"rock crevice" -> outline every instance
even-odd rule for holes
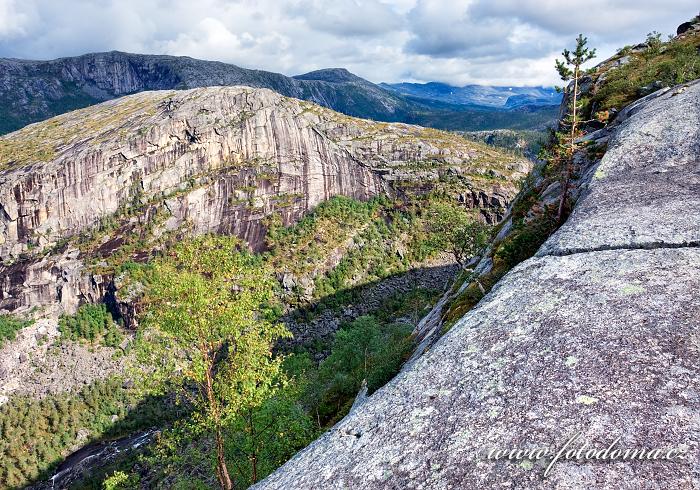
[[[542,257],[546,257],[565,256],[595,252],[608,251],[617,251],[645,250],[666,249],[697,248],[700,246],[700,240],[681,243],[650,242],[640,243],[636,243],[632,245],[623,245],[609,246],[603,245],[595,247],[578,249],[574,248],[558,251],[553,251],[550,253],[539,253],[535,256]]]

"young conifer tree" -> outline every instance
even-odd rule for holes
[[[559,207],[557,219],[561,221],[568,192],[569,181],[571,177],[573,157],[577,147],[576,143],[578,127],[580,120],[579,114],[580,106],[580,81],[589,71],[582,68],[584,64],[595,57],[596,50],[587,48],[587,38],[580,34],[576,39],[576,46],[574,50],[564,49],[562,53],[564,60],[555,60],[555,68],[564,82],[574,82],[569,95],[568,113],[562,124],[566,129],[564,149],[566,165],[566,169],[564,177],[564,187]]]

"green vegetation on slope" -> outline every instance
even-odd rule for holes
[[[284,357],[283,368],[277,379],[278,389],[259,404],[229,418],[221,425],[225,455],[234,485],[245,486],[269,473],[310,442],[347,412],[361,386],[363,380],[367,380],[369,391],[374,391],[392,377],[410,352],[412,345],[411,333],[413,325],[392,323],[396,317],[412,317],[416,322],[420,312],[435,300],[439,292],[415,290],[405,294],[395,294],[379,307],[375,315],[362,317],[342,327],[329,344],[317,343],[305,347],[297,346],[293,353]],[[171,425],[144,454],[111,465],[79,484],[78,488],[99,488],[102,479],[120,471],[112,482],[125,481],[123,488],[138,480],[144,485],[172,488],[207,488],[217,486],[215,448],[215,437],[209,432],[198,428],[197,418],[188,417]],[[378,203],[363,203],[339,197],[325,208],[321,207],[298,227],[278,231],[277,239],[286,246],[298,246],[296,257],[309,257],[308,248],[321,224],[328,225],[334,220],[341,223],[361,223],[377,210]],[[255,257],[237,247],[233,238],[204,238],[195,240],[200,243],[214,239],[220,246],[207,248],[207,263],[218,264],[247,258],[262,266],[261,260],[295,261],[293,254],[285,259],[275,253]],[[131,263],[127,268],[134,280],[145,281],[148,291],[158,287],[163,275],[153,273],[161,258],[154,263],[140,266]],[[190,397],[182,395],[179,399],[186,413],[197,408]],[[141,346],[154,352],[152,340],[145,331],[139,342],[149,341]],[[172,386],[169,377],[155,377],[166,383],[163,387]],[[190,281],[182,281],[182,287],[191,291]],[[274,316],[281,313],[270,307],[267,314]]]
[[[16,318],[10,315],[0,315],[0,347],[2,347],[5,342],[15,339],[16,333],[24,327],[29,326],[30,322]]]
[[[158,424],[166,423],[172,413],[167,402],[160,399],[141,397],[136,391],[124,387],[123,381],[115,377],[92,384],[78,393],[49,396],[40,400],[34,400],[23,397],[14,397],[0,408],[0,488],[20,488],[37,479],[47,478],[49,472],[72,451],[92,440],[122,436]]]
[[[109,347],[117,347],[123,338],[121,331],[104,304],[85,304],[80,307],[75,315],[63,316],[59,319],[59,329],[62,340],[86,340],[92,344],[99,342],[103,345]]]
[[[339,196],[322,203],[311,213],[291,227],[282,227],[277,219],[270,220],[267,238],[268,250],[266,258],[277,273],[290,273],[297,277],[310,277],[313,285],[313,293],[309,298],[299,285],[295,291],[297,298],[284,298],[290,304],[303,305],[310,300],[320,303],[320,307],[338,307],[352,302],[358,287],[404,272],[416,265],[445,251],[452,252],[452,247],[447,245],[443,230],[434,226],[437,210],[450,211],[472,221],[478,219],[464,208],[450,204],[446,197],[439,194],[430,194],[410,201],[394,200],[382,197],[365,202]],[[464,260],[466,255],[461,254],[459,259]]]
[[[373,313],[343,326],[331,340],[294,347],[294,353],[279,352],[275,358],[283,368],[264,379],[276,387],[241,409],[226,410],[229,415],[215,423],[191,389],[201,384],[206,364],[197,360],[202,344],[191,327],[207,318],[219,323],[225,316],[228,293],[238,295],[246,284],[266,285],[267,294],[242,309],[240,300],[230,304],[237,319],[222,323],[234,327],[250,312],[246,325],[275,324],[283,313],[279,299],[303,318],[323,308],[340,307],[352,303],[363,286],[409,269],[446,248],[440,231],[428,225],[436,219],[435,212],[445,207],[447,197],[438,193],[410,199],[375,198],[366,203],[340,196],[325,202],[295,225],[284,227],[271,218],[267,252],[252,255],[233,237],[205,236],[167,245],[149,264],[122,263],[117,269],[124,275],[124,285],[141,283],[146,291],[144,330],[138,334],[131,352],[158,358],[160,364],[147,371],[148,387],[137,381],[137,390],[105,389],[98,382],[89,396],[96,397],[79,416],[63,417],[51,427],[58,438],[44,441],[46,455],[26,461],[12,478],[19,486],[48,473],[74,446],[77,430],[84,427],[90,431],[90,439],[124,434],[104,421],[116,413],[120,421],[114,427],[124,427],[121,414],[127,409],[130,420],[166,427],[155,445],[138,458],[139,474],[128,473],[135,459],[115,464],[80,484],[93,488],[115,470],[126,471],[130,483],[136,479],[168,487],[182,480],[185,487],[196,481],[208,486],[217,486],[215,448],[217,424],[222,437],[231,480],[244,485],[269,473],[346,413],[365,379],[371,393],[394,375],[412,347],[411,331],[424,309],[435,301],[441,292],[416,289],[390,297]],[[60,318],[60,329],[64,338],[96,344],[117,345],[121,338],[118,327],[104,305],[82,305],[75,315]],[[139,412],[144,393],[153,393],[178,402],[177,411],[187,416],[168,425],[168,410],[161,419]],[[272,271],[311,277],[314,290],[310,297],[289,296],[278,287]],[[64,399],[81,408],[81,395],[48,396],[37,409],[40,417],[53,417],[52,405]],[[12,419],[13,441],[24,446],[30,419]],[[213,351],[234,345],[215,328],[209,338]],[[232,379],[213,383],[224,387],[244,383],[243,378]],[[395,324],[395,318],[411,318],[411,324]],[[192,364],[183,363],[177,358],[185,352]],[[221,357],[208,357],[220,368]],[[236,393],[230,390],[220,395],[228,399]],[[178,376],[167,369],[178,365]],[[255,363],[235,363],[253,368]],[[247,328],[242,338],[250,340]],[[16,466],[15,454],[8,459]]]
[[[600,87],[591,97],[590,102],[595,103],[596,111],[606,111],[612,108],[620,109],[654,89],[644,90],[644,87],[651,87],[656,84],[655,89],[676,85],[700,78],[700,31],[696,31],[684,36],[664,42],[658,33],[649,34],[646,41],[646,49],[636,52],[629,46],[622,48],[611,61],[601,66],[596,78],[605,73],[605,78]],[[627,62],[618,67],[610,67],[615,63],[625,58]]]
[[[341,328],[328,348],[330,353],[319,363],[312,359],[318,352],[300,348],[283,358],[282,373],[286,381],[274,395],[266,399],[257,407],[227,421],[222,428],[225,458],[231,468],[232,482],[236,488],[245,488],[255,480],[262,479],[315,439],[348,411],[365,379],[371,393],[393,377],[412,349],[411,326],[388,323],[379,316],[364,316]],[[104,479],[116,488],[132,488],[136,482],[149,488],[212,488],[217,486],[215,447],[213,438],[193,425],[186,398],[181,400],[183,417],[166,426],[155,442],[140,454],[132,454],[106,467],[71,487],[100,489]],[[404,303],[395,297],[394,302]]]

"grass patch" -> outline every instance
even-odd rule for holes
[[[610,68],[605,71],[605,80],[601,87],[592,97],[592,101],[596,103],[599,111],[614,108],[620,109],[644,95],[641,89],[658,81],[661,86],[672,86],[700,78],[700,34],[696,33],[664,43],[652,35],[647,40],[649,46],[645,51],[638,53],[632,53],[628,50],[622,50],[617,57],[630,56],[629,61],[624,65],[614,68]]]

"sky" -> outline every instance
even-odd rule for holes
[[[590,45],[597,48],[599,61],[613,54],[617,48],[642,41],[648,32],[674,33],[677,26],[700,12],[697,0],[262,0],[0,0],[0,57],[47,59],[101,51],[118,50],[137,53],[183,55],[294,75],[321,68],[342,67],[373,82],[418,82],[437,81],[459,86],[472,83],[488,85],[551,85],[558,82],[553,61],[564,47],[570,47],[578,33],[588,36]]]

